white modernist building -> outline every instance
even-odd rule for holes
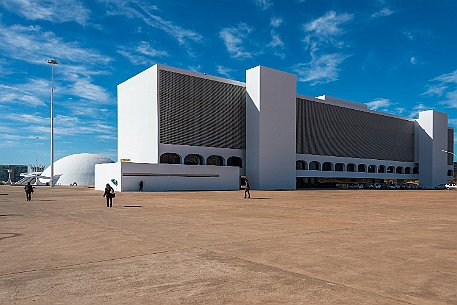
[[[55,162],[54,163],[54,185],[71,186],[69,185],[90,186],[95,186],[95,168],[96,164],[113,163],[113,160],[97,154],[83,153],[79,154],[73,154],[62,158]],[[51,175],[50,165],[38,176],[39,184],[49,184]]]
[[[246,70],[246,83],[160,65],[155,65],[118,86],[118,163],[96,165],[96,189],[102,189],[109,181],[116,181],[113,186],[120,191],[136,191],[141,180],[144,184],[144,190],[222,190],[239,189],[241,175],[248,177],[253,189],[289,189],[309,185],[315,186],[323,183],[380,182],[387,180],[419,180],[423,187],[432,188],[444,183],[453,176],[453,130],[448,125],[447,114],[432,110],[420,112],[417,120],[369,110],[366,105],[325,96],[314,98],[296,94],[296,75],[260,66]]]

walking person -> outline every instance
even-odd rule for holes
[[[143,192],[143,181],[140,181],[139,186],[139,191],[142,192]]]
[[[250,185],[248,180],[246,177],[245,182],[245,187],[244,198],[250,198]],[[249,195],[248,196],[248,197],[245,196]]]
[[[34,192],[33,187],[30,183],[29,181],[28,183],[24,188],[26,195],[26,197],[27,201],[31,201],[31,197],[33,192]]]
[[[103,197],[106,197],[107,203],[107,207],[112,207],[112,203],[113,199],[111,199],[115,197],[115,193],[113,188],[108,184],[106,184],[105,191],[103,195]]]

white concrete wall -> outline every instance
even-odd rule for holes
[[[419,112],[419,117],[417,121],[420,127],[418,130],[419,132],[419,177],[421,186],[428,188],[433,188],[441,184],[446,183],[448,179],[447,174],[448,167],[447,160],[447,153],[443,152],[443,150],[447,150],[447,141],[448,117],[446,113],[431,110]]]
[[[158,163],[159,129],[158,104],[158,66],[156,65],[124,82],[118,86],[118,159],[129,159],[134,162]]]
[[[109,183],[113,187],[115,191],[120,191],[121,189],[122,178],[121,173],[121,162],[114,163],[100,164],[95,165],[95,190],[104,190],[106,184]],[[117,187],[111,180],[116,179],[118,183]]]
[[[246,106],[246,159],[247,163],[246,175],[254,189],[296,189],[295,168],[296,144],[296,75],[259,66],[246,71],[246,87],[247,91]]]
[[[260,84],[258,80],[260,76],[260,66],[246,71],[246,148],[245,152],[246,166],[246,175],[250,181],[251,188],[260,188],[260,161],[259,157],[260,153]]]
[[[296,160],[302,160],[307,162],[309,168],[309,163],[313,161],[321,162],[321,169],[324,162],[331,162],[333,165],[333,170],[336,163],[342,163],[346,166],[351,163],[356,165],[356,171],[359,164],[365,164],[367,167],[367,172],[347,172],[346,170],[341,172],[337,171],[331,171],[301,170],[297,170],[297,177],[347,178],[357,178],[380,179],[398,179],[415,180],[419,179],[419,175],[415,174],[378,173],[368,173],[368,166],[375,165],[378,169],[380,165],[386,166],[386,171],[388,166],[393,166],[396,168],[399,166],[403,167],[403,171],[407,167],[411,167],[411,173],[416,164],[413,162],[405,162],[389,160],[366,159],[330,156],[326,156],[305,154],[297,154]]]
[[[144,182],[144,191],[167,191],[190,190],[239,190],[240,180],[239,168],[235,167],[203,165],[188,165],[166,164],[150,164],[125,162],[121,163],[122,171],[122,191],[138,191],[140,181]]]
[[[204,165],[208,157],[212,155],[218,155],[224,157],[224,165],[227,165],[227,159],[232,156],[242,158],[242,168],[240,168],[240,175],[244,175],[246,166],[245,150],[237,149],[222,148],[210,147],[182,145],[164,144],[159,144],[159,157],[164,153],[178,153],[181,157],[181,162],[183,165],[185,156],[189,154],[197,154],[201,155],[204,159]]]

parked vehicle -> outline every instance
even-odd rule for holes
[[[446,184],[445,187],[447,189],[457,190],[457,185],[452,183],[453,184]]]
[[[404,189],[418,189],[418,185],[414,184],[404,184]]]
[[[348,188],[351,189],[362,189],[364,188],[363,184],[350,184]]]

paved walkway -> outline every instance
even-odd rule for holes
[[[457,191],[434,191],[324,190],[277,192],[251,191],[254,199],[244,200],[242,192],[117,193],[112,209],[107,208],[101,192],[81,187],[36,188],[32,202],[26,203],[22,187],[0,186],[0,304],[154,304],[448,304],[457,304]]]

